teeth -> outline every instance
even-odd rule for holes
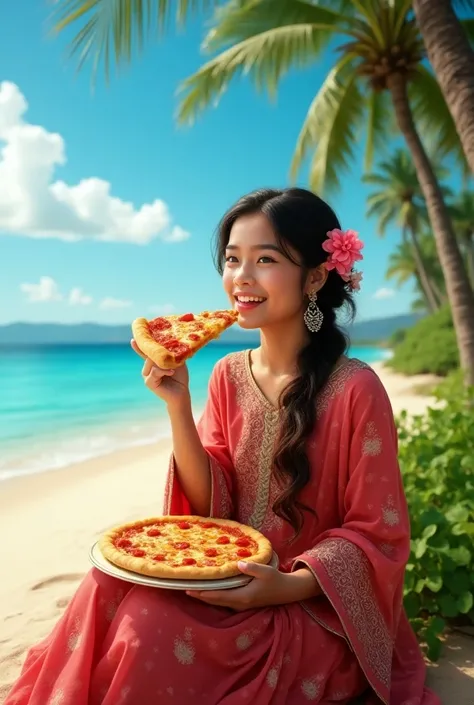
[[[265,301],[265,298],[261,297],[245,296],[238,296],[237,299],[240,302],[246,303],[249,302],[261,302]]]

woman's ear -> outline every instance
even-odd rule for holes
[[[317,267],[310,270],[307,277],[307,280],[305,289],[306,293],[313,291],[318,292],[324,285],[327,279],[329,273],[328,271],[323,263]]]

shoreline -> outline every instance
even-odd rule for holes
[[[0,482],[0,533],[5,537],[11,536],[13,523],[16,528],[13,541],[4,541],[2,547],[2,563],[6,570],[0,585],[0,704],[19,672],[29,647],[46,636],[60,617],[90,565],[88,555],[93,542],[110,526],[140,517],[160,514],[171,447],[170,437],[146,445],[130,447],[59,469],[9,478]],[[429,667],[430,683],[450,705],[472,705],[472,693],[474,689],[474,640],[456,634],[448,636],[445,654],[439,663]],[[411,413],[421,413],[431,401],[430,397],[419,396],[412,391],[417,379],[397,376],[378,362],[371,365],[380,377],[389,394],[395,414],[406,406]]]

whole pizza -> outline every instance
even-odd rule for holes
[[[270,541],[255,529],[231,520],[209,519],[197,516],[160,516],[121,525],[106,532],[99,541],[99,547],[104,557],[116,566],[144,575],[167,579],[208,580],[226,578],[241,574],[237,565],[241,560],[269,564],[273,553]]]

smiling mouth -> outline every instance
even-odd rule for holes
[[[262,303],[266,301],[266,297],[246,296],[236,296],[235,299],[237,303],[242,304],[254,304],[254,305]]]

